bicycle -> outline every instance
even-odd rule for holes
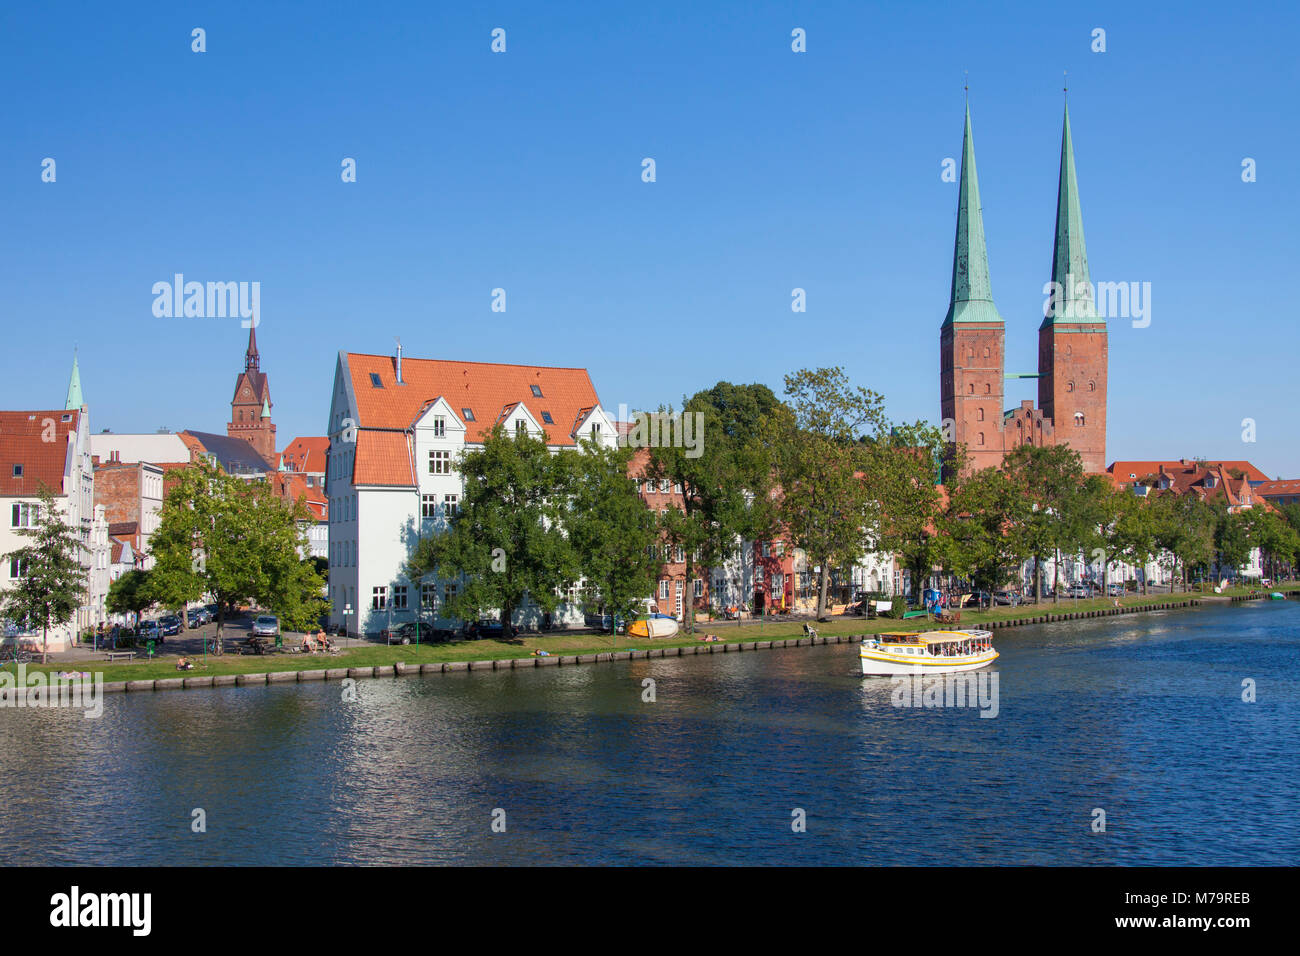
[[[33,658],[31,652],[24,648],[13,646],[0,647],[0,666],[9,662],[13,662],[25,664],[31,662]]]
[[[206,653],[212,654],[218,656],[222,656],[224,652],[223,647],[223,640],[218,638],[207,638],[204,645]]]

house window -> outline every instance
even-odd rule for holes
[[[399,610],[405,610],[407,607],[407,586],[395,586],[393,590],[393,608]]]
[[[17,463],[13,465],[12,472],[13,477],[23,477],[23,465]]]
[[[437,496],[434,494],[423,494],[421,497],[421,514],[422,518],[432,518],[436,517],[437,501]]]
[[[519,437],[526,435],[527,431],[527,422],[521,418],[515,421],[515,426],[516,436]]]
[[[696,578],[694,581],[694,597],[697,599],[704,597],[704,581],[700,578]]]
[[[659,482],[659,489],[660,493],[669,493],[672,486],[671,479],[665,478]]]
[[[593,423],[591,428],[591,432],[593,436],[598,436],[601,432],[601,428],[599,423]]]
[[[21,561],[17,558],[11,558],[10,562],[9,575],[11,579],[18,579],[26,576],[27,572],[27,562]]]
[[[450,451],[430,451],[428,459],[428,468],[430,474],[451,474]]]
[[[472,409],[465,407],[467,408],[462,408],[462,417],[467,422],[473,422],[476,420]]]
[[[426,608],[432,608],[436,606],[437,602],[437,585],[434,583],[423,583],[421,586],[421,607]]]
[[[669,582],[666,578],[660,581],[659,596],[660,600],[666,601],[669,597]]]
[[[553,425],[554,423],[553,417],[549,411],[542,411],[542,418],[544,422],[549,425]]]
[[[40,506],[33,503],[14,503],[12,506],[11,527],[33,527],[36,523]]]
[[[683,563],[685,560],[685,553],[682,547],[679,546],[675,548],[673,561],[676,563]]]
[[[382,382],[378,373],[371,372],[369,377],[373,388],[383,388]]]
[[[387,606],[387,586],[377,586],[372,589],[372,610],[385,610]]]
[[[530,386],[530,388],[533,396],[539,398],[543,397],[542,391],[539,385],[534,384]]]
[[[444,603],[451,601],[456,596],[458,587],[457,583],[453,582],[450,582],[444,585]]]
[[[448,494],[444,496],[444,515],[451,516],[457,514],[459,509],[459,494]]]
[[[434,437],[445,437],[446,429],[446,421],[444,416],[436,416],[433,420],[433,433]]]

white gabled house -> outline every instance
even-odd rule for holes
[[[456,465],[461,452],[481,445],[488,432],[499,422],[509,435],[523,432],[545,439],[552,451],[576,447],[590,436],[611,447],[617,438],[613,422],[604,412],[585,369],[403,358],[400,348],[395,356],[339,353],[331,400],[326,485],[329,520],[329,593],[331,626],[346,626],[350,633],[372,633],[416,618],[449,629],[460,625],[442,610],[458,582],[432,579],[408,580],[404,567],[421,538],[444,530],[449,517],[459,508],[464,486]],[[581,621],[581,606],[563,606],[558,622]],[[517,623],[529,622],[527,608]]]

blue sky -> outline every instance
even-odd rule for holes
[[[967,70],[994,297],[1007,323],[1008,372],[1033,371],[1052,241],[1061,129],[1062,71],[1069,70],[1070,108],[1092,279],[1152,283],[1151,326],[1111,321],[1108,458],[1248,457],[1272,476],[1300,476],[1300,419],[1294,411],[1297,257],[1296,9],[1281,5],[1075,5],[710,3],[556,4],[8,4],[0,15],[0,75],[6,92],[0,153],[0,306],[6,346],[4,408],[60,406],[75,344],[94,430],[223,429],[246,338],[237,319],[154,317],[152,285],[181,271],[189,280],[261,282],[259,338],[281,442],[324,431],[337,351],[390,352],[399,335],[409,356],[587,366],[604,405],[658,406],[721,380],[772,384],[797,367],[842,364],[857,382],[884,393],[892,417],[938,419],[938,333],[948,298],[957,187],[940,179],[942,160],[960,155],[964,74]],[[1010,381],[1007,405],[1035,396],[1033,381]],[[790,312],[792,288],[807,289],[807,313]],[[207,53],[190,52],[192,28],[206,29]],[[342,158],[356,158],[357,183],[340,181]],[[494,27],[506,29],[507,53],[489,51]],[[1242,158],[1257,160],[1258,181],[1241,182]],[[790,51],[793,28],[807,30],[807,53]],[[57,182],[41,182],[42,158],[56,159]],[[656,159],[657,182],[641,182],[642,158]],[[1242,419],[1255,419],[1257,442],[1242,442]],[[1091,52],[1095,27],[1106,29],[1106,53]],[[496,287],[506,289],[507,312],[490,311]]]

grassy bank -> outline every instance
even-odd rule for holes
[[[652,640],[586,633],[523,634],[512,640],[487,639],[423,645],[379,645],[356,642],[336,655],[281,653],[258,656],[225,655],[221,657],[194,658],[196,666],[193,671],[177,672],[174,656],[111,665],[96,661],[27,666],[29,670],[102,672],[105,681],[152,680],[186,676],[224,675],[385,665],[494,660],[529,657],[536,650],[544,650],[555,656],[695,645],[703,634],[714,633],[726,642],[782,639],[803,637],[803,622],[744,622],[738,625],[698,624],[696,635]],[[962,612],[960,626],[980,626],[995,622],[1114,608],[1114,598],[1045,601],[1041,604]],[[922,630],[944,626],[922,617],[905,621],[885,618],[870,620],[859,617],[843,617],[815,625],[820,635],[872,634],[890,630]],[[1179,592],[1121,597],[1122,607],[1139,608],[1215,595]],[[1225,591],[1222,597],[1247,596],[1250,589],[1242,588]],[[1293,582],[1278,586],[1283,591],[1297,587]]]

